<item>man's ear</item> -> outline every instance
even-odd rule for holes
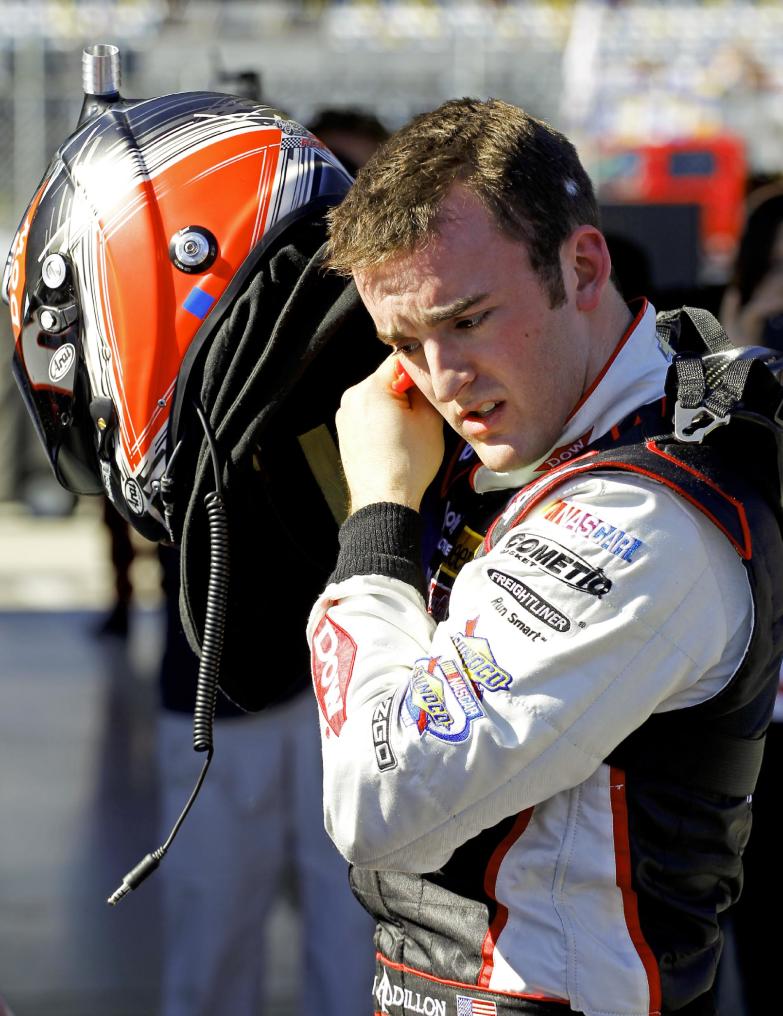
[[[610,277],[611,271],[611,259],[603,234],[594,226],[584,225],[576,228],[564,245],[564,252],[572,280],[575,284],[574,292],[577,309],[588,312],[596,309]]]

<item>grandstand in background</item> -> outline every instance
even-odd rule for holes
[[[783,3],[727,0],[705,3],[578,0],[510,0],[403,2],[394,0],[107,0],[0,0],[0,239],[9,238],[54,149],[74,127],[81,104],[81,50],[86,43],[113,42],[123,51],[123,95],[142,97],[172,91],[199,89],[231,90],[231,76],[243,69],[259,73],[265,100],[306,123],[323,106],[359,106],[372,111],[392,130],[414,114],[454,95],[496,96],[519,104],[573,136],[600,188],[601,150],[608,143],[630,146],[731,133],[744,139],[749,172],[776,176],[783,162]]]

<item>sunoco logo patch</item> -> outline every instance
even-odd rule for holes
[[[577,590],[600,597],[606,594],[612,587],[612,583],[601,569],[594,567],[572,551],[564,547],[554,540],[542,537],[533,533],[515,530],[500,549],[502,553],[511,554],[523,563],[532,566]]]
[[[475,621],[469,624],[464,635],[459,634],[450,636],[468,676],[475,684],[489,691],[495,691],[508,688],[512,681],[511,674],[497,663],[487,640],[474,634]]]
[[[402,719],[408,725],[415,725],[420,735],[426,733],[440,740],[448,742],[462,742],[469,737],[471,724],[484,715],[476,693],[469,681],[452,660],[431,659],[418,660],[405,695]]]

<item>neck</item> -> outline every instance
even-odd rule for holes
[[[608,286],[605,293],[605,298],[591,316],[590,325],[590,353],[587,364],[584,391],[588,390],[604,367],[633,321],[633,316],[628,306],[614,286]]]

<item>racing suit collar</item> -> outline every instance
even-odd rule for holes
[[[548,470],[581,454],[588,445],[605,434],[636,408],[662,397],[671,354],[660,347],[656,338],[656,313],[652,305],[644,298],[638,306],[632,306],[635,317],[594,382],[571,412],[560,437],[544,456],[533,463],[508,472],[494,472],[481,464],[474,470],[471,481],[476,492],[481,493],[524,486]]]

